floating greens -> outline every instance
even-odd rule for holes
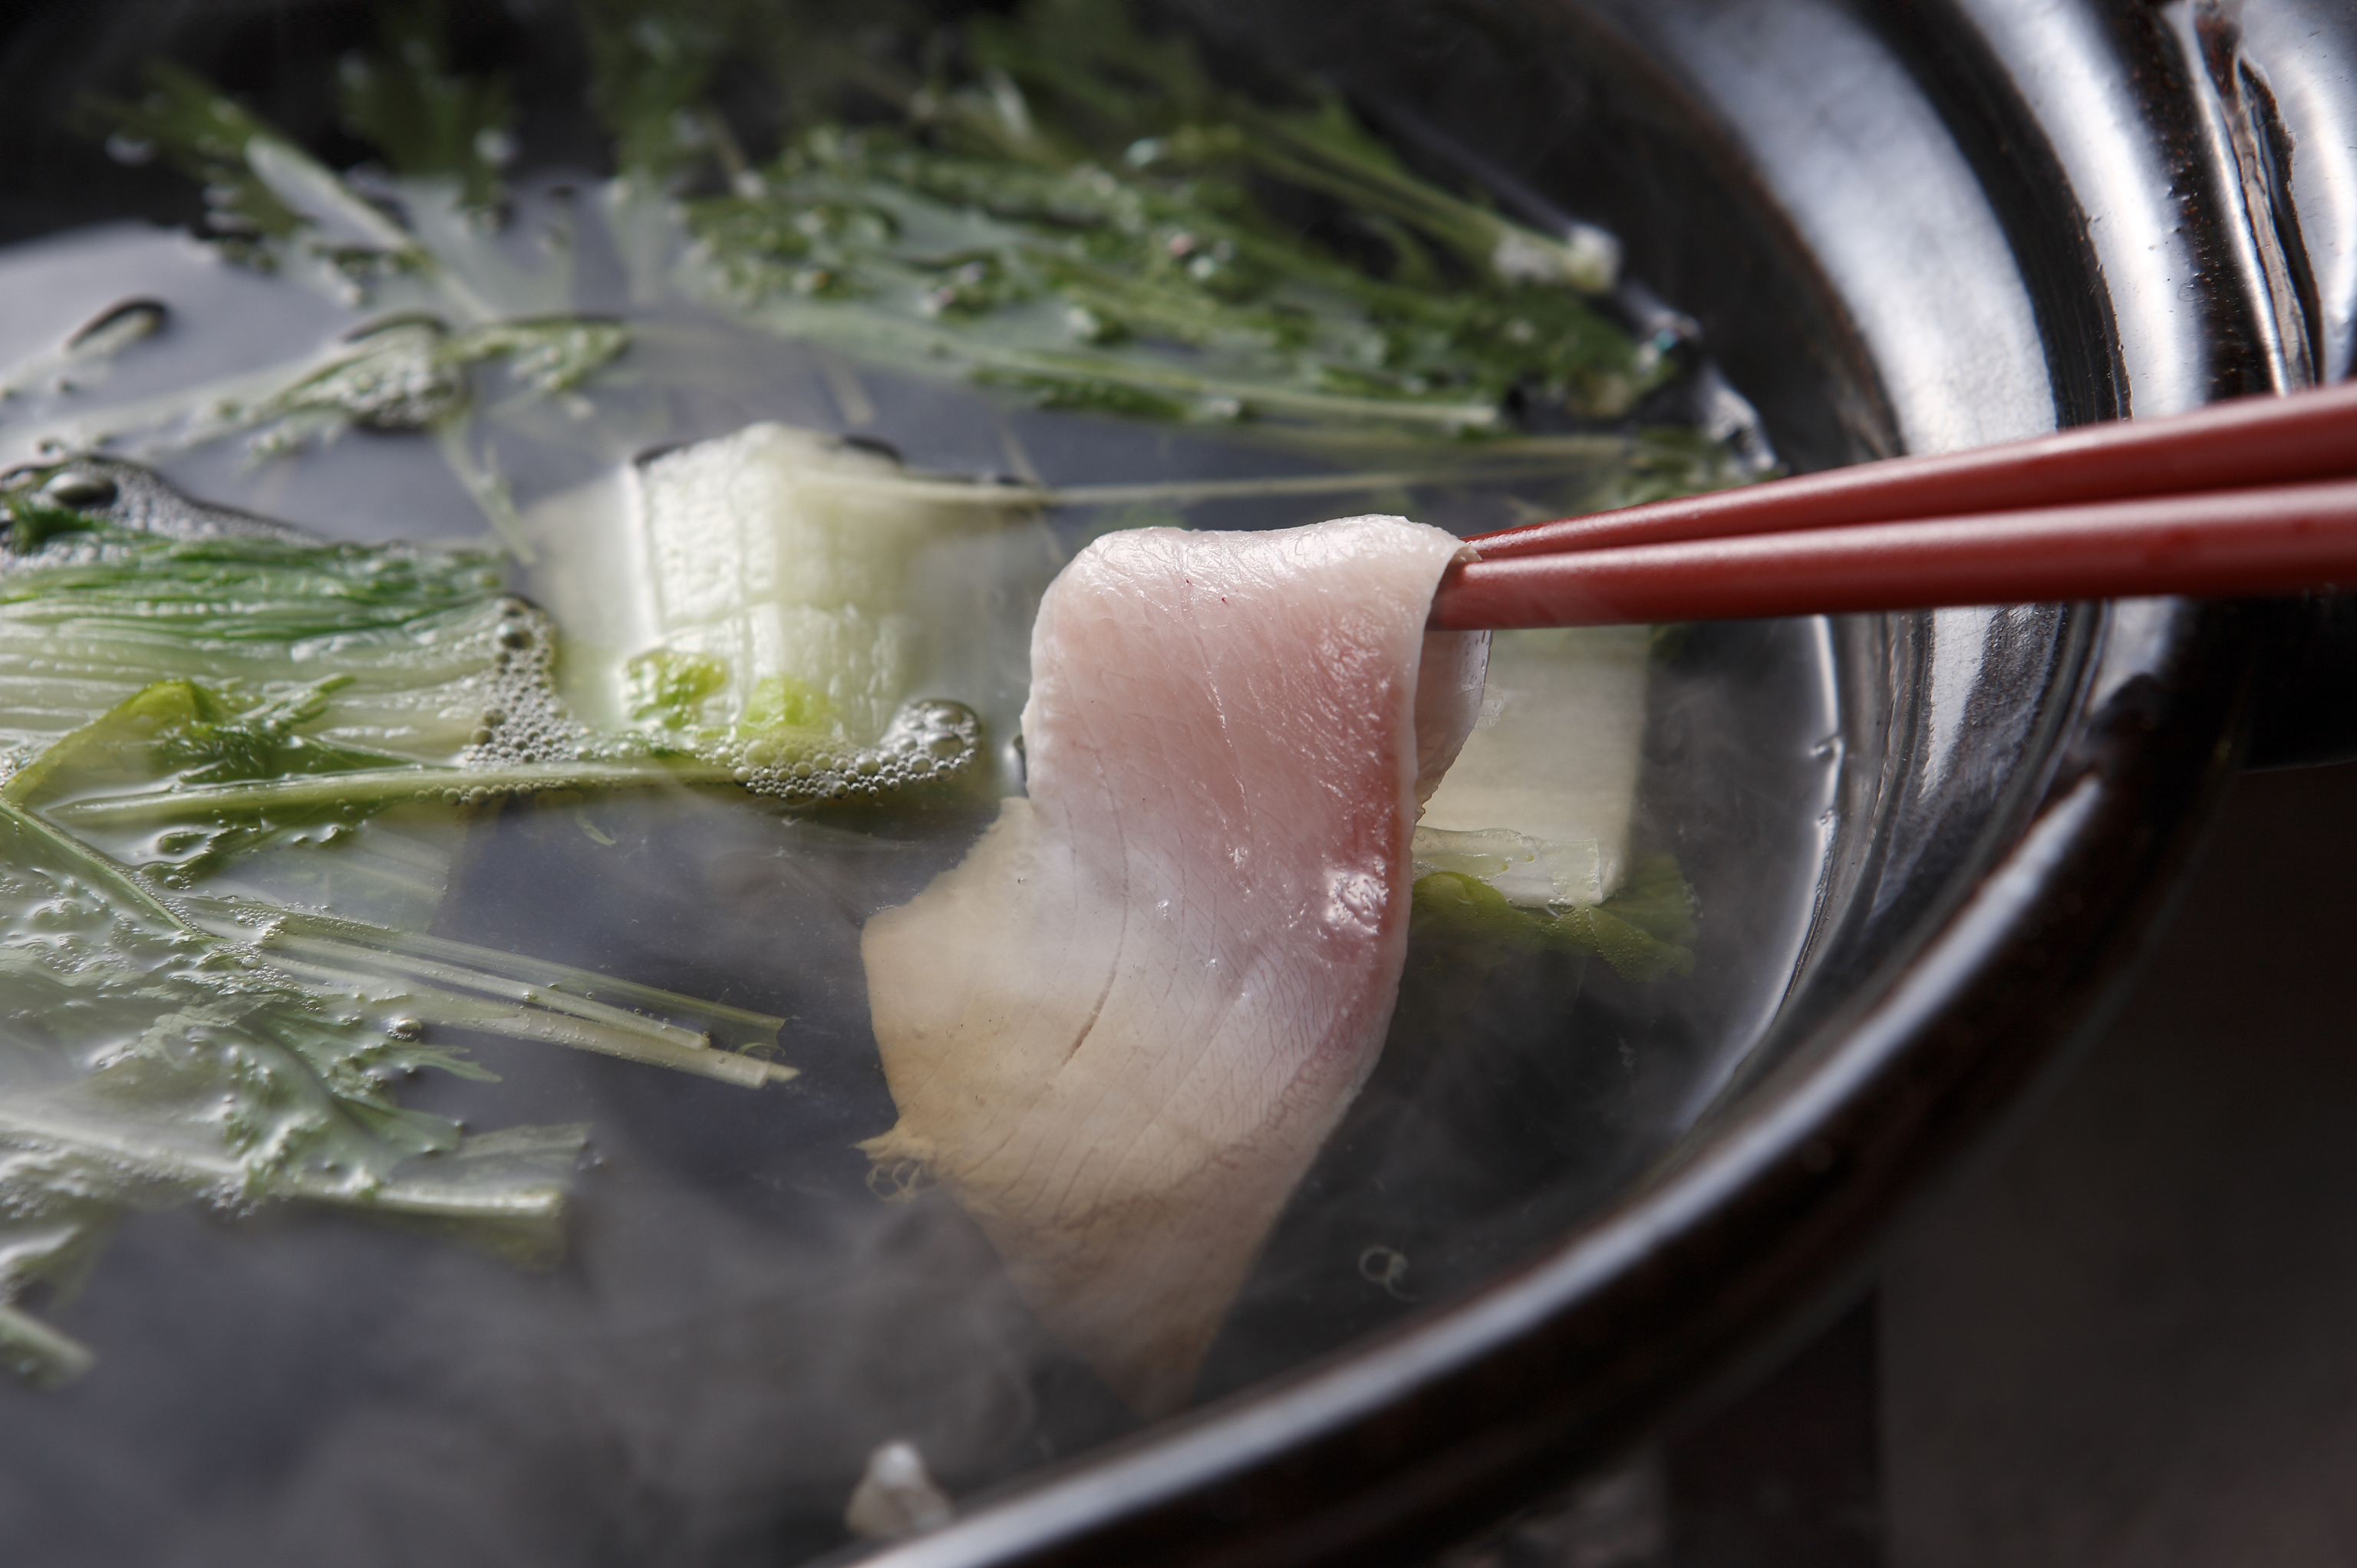
[[[81,459],[18,474],[0,495],[9,533],[0,587],[0,740],[13,767],[5,795],[61,819],[103,811],[145,822],[137,803],[158,797],[207,796],[257,784],[387,771],[436,777],[446,786],[479,759],[552,761],[580,747],[549,695],[553,634],[544,616],[500,590],[500,564],[479,553],[323,542],[256,520],[192,509],[153,477],[126,464]],[[107,852],[184,885],[218,868],[226,856],[292,835],[331,843],[378,804],[356,794],[326,806],[183,823],[138,840],[108,839]]]
[[[970,771],[981,739],[970,714],[950,703],[882,704],[873,731],[846,738],[824,722],[830,714],[786,701],[795,675],[772,673],[749,709],[717,725],[687,724],[679,705],[701,678],[725,679],[719,660],[649,656],[636,730],[595,734],[565,713],[554,692],[554,630],[541,611],[500,588],[501,563],[479,552],[320,542],[253,519],[202,512],[131,465],[90,459],[20,473],[0,495],[9,542],[0,591],[0,757],[15,766],[0,795],[33,807],[173,886],[190,886],[237,855],[280,843],[333,844],[371,814],[404,801],[479,802],[498,794],[553,789],[736,781],[796,800],[868,797],[872,779],[953,787]]]
[[[397,987],[303,987],[230,944],[198,930],[126,875],[15,805],[0,803],[0,1302],[14,1302],[34,1284],[70,1286],[120,1210],[199,1197],[236,1207],[279,1196],[318,1198],[493,1228],[544,1249],[563,1205],[561,1179],[581,1144],[582,1129],[545,1129],[469,1145],[453,1122],[400,1109],[389,1092],[398,1078],[424,1068],[480,1075],[452,1051],[415,1044],[420,1028]],[[54,1381],[80,1371],[89,1357],[13,1306],[0,1306],[0,1344],[35,1378]]]
[[[193,505],[135,466],[88,458],[17,475],[0,495],[0,729],[12,768],[0,792],[0,1346],[28,1376],[57,1381],[90,1358],[13,1304],[36,1286],[70,1287],[120,1211],[194,1197],[237,1207],[281,1197],[334,1202],[457,1223],[544,1253],[555,1246],[564,1181],[587,1130],[535,1127],[462,1139],[456,1122],[402,1110],[393,1086],[421,1069],[488,1077],[425,1031],[455,1028],[571,1046],[753,1087],[793,1074],[742,1049],[772,1050],[779,1021],[367,924],[186,893],[231,865],[274,848],[335,846],[379,811],[404,799],[451,803],[483,791],[680,773],[632,736],[598,743],[561,714],[548,682],[554,634],[540,613],[500,590],[499,563],[478,553],[317,542],[262,520]]]
[[[786,104],[791,133],[774,160],[750,166],[691,84],[710,76],[723,48],[750,44],[759,59],[780,59],[794,45],[744,12],[732,30],[651,33],[606,6],[591,14],[627,179],[685,181],[702,152],[728,176],[726,193],[686,201],[691,287],[742,306],[757,322],[906,368],[942,367],[1016,389],[1043,403],[1159,418],[1288,420],[1313,426],[1390,421],[1439,434],[1511,431],[1510,398],[1535,398],[1587,416],[1618,417],[1673,371],[1658,342],[1634,340],[1588,303],[1614,283],[1618,246],[1598,230],[1542,233],[1413,173],[1328,90],[1272,104],[1213,82],[1188,38],[1141,29],[1126,6],[1097,0],[1033,0],[1008,17],[967,17],[955,31],[863,54],[833,93],[808,88]],[[644,56],[668,48],[679,59],[668,106],[705,133],[684,146],[630,134],[645,94],[623,88]],[[869,116],[839,119],[846,88]]]
[[[341,174],[186,70],[156,61],[140,96],[91,102],[85,124],[135,156],[159,156],[204,184],[210,240],[227,254],[379,315],[371,330],[311,360],[204,390],[201,398],[61,422],[55,438],[78,447],[108,435],[149,454],[242,434],[258,457],[289,452],[351,427],[429,430],[512,550],[528,559],[506,483],[479,434],[486,370],[544,396],[574,394],[629,364],[635,329],[574,306],[571,263],[579,225],[601,223],[630,272],[633,303],[765,330],[907,374],[965,378],[1042,407],[1247,427],[1269,439],[1349,454],[1375,435],[1427,448],[1405,466],[1433,471],[1519,458],[1518,471],[1579,477],[1576,499],[1604,505],[1725,484],[1749,473],[1730,450],[1697,433],[1629,425],[1643,396],[1681,373],[1674,338],[1632,334],[1598,305],[1619,265],[1611,237],[1581,225],[1544,232],[1409,168],[1328,88],[1255,96],[1215,81],[1186,36],[1142,27],[1121,0],[1032,0],[1011,14],[936,25],[916,9],[583,0],[576,7],[618,170],[595,199],[566,203],[548,246],[530,257],[502,236],[517,124],[505,82],[453,71],[433,5],[388,8],[382,48],[353,55],[341,74],[345,124],[384,159]],[[716,95],[723,74],[761,81],[768,156],[756,161]],[[1617,429],[1610,440],[1522,433],[1531,410]]]
[[[1271,110],[1211,85],[1184,40],[1140,34],[1116,7],[1060,0],[1032,5],[1017,23],[973,22],[966,35],[974,71],[961,82],[908,83],[900,125],[814,125],[727,194],[688,203],[687,219],[712,282],[764,324],[900,365],[946,362],[1054,405],[1163,418],[1396,422],[1444,433],[1507,430],[1506,399],[1517,393],[1554,400],[1588,415],[1618,416],[1669,372],[1658,345],[1637,343],[1599,317],[1583,295],[1609,285],[1615,261],[1609,241],[1584,232],[1566,242],[1526,229],[1413,177],[1331,97],[1305,109]],[[1308,238],[1260,183],[1318,199],[1328,229],[1382,252],[1376,268]]]
[[[345,126],[382,160],[339,170],[199,77],[158,60],[133,97],[89,103],[84,126],[128,158],[159,156],[204,188],[207,242],[223,256],[353,312],[353,330],[272,366],[110,405],[91,396],[112,364],[165,329],[165,305],[134,300],[0,376],[14,439],[45,456],[0,489],[0,1354],[37,1380],[69,1379],[91,1359],[36,1314],[73,1286],[122,1213],[170,1203],[316,1200],[432,1221],[534,1257],[554,1250],[584,1127],[518,1128],[479,1135],[398,1103],[399,1082],[420,1070],[483,1078],[445,1030],[561,1044],[753,1088],[793,1076],[772,1060],[780,1020],[428,937],[448,851],[470,811],[506,795],[689,785],[744,789],[794,811],[953,799],[977,783],[986,738],[973,711],[908,693],[920,618],[901,601],[909,540],[974,533],[1060,505],[1172,509],[1217,499],[1396,494],[1420,483],[1512,484],[1554,506],[1615,504],[1736,481],[1747,466],[1705,433],[1642,426],[1646,397],[1684,372],[1671,339],[1631,333],[1607,306],[1618,250],[1599,231],[1534,229],[1408,166],[1328,87],[1242,91],[1116,0],[1039,0],[943,27],[909,5],[579,0],[576,9],[614,169],[561,200],[510,185],[520,124],[508,83],[456,70],[433,3],[386,7],[381,42],[339,70]],[[889,457],[772,425],[678,448],[663,399],[748,328],[895,373],[983,385],[1002,403],[1233,430],[1286,456],[1286,474],[1073,487],[983,483],[912,475]],[[525,527],[498,445],[519,429],[626,470],[652,506],[651,641],[613,652],[608,710],[569,712],[556,695],[560,628],[508,587],[509,566],[564,542]],[[503,552],[331,542],[182,497],[136,461],[235,441],[256,466],[377,435],[432,443],[494,527]],[[1652,859],[1600,906],[1518,908],[1468,862],[1418,880],[1402,1019],[1442,1020],[1501,965],[1540,952],[1596,956],[1639,980],[1689,968],[1693,907],[1674,861]],[[678,609],[694,575],[750,575],[706,499],[755,473],[754,446],[842,547],[779,521],[773,552],[823,583],[807,595]],[[628,280],[629,320],[584,308],[573,261],[584,238],[612,248]],[[759,82],[766,117],[722,102],[722,78]],[[797,637],[825,652],[789,669],[761,652]],[[836,399],[851,428],[874,416],[847,373]]]

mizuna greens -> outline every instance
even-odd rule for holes
[[[514,508],[490,435],[508,404],[483,405],[481,367],[600,420],[580,391],[629,360],[640,328],[577,312],[572,256],[597,224],[625,263],[631,305],[669,312],[657,336],[744,324],[904,374],[964,377],[1040,406],[1243,427],[1270,441],[1349,457],[1380,432],[1393,470],[1555,477],[1566,503],[1609,504],[1725,484],[1748,473],[1728,451],[1672,427],[1555,436],[1518,433],[1522,411],[1620,423],[1678,370],[1671,339],[1632,338],[1593,302],[1615,279],[1618,248],[1599,231],[1542,233],[1410,170],[1328,90],[1268,102],[1215,83],[1183,35],[1146,30],[1112,0],[1036,0],[1011,16],[935,27],[915,9],[585,0],[579,10],[618,172],[554,217],[547,244],[519,248],[500,229],[517,129],[504,83],[453,72],[431,4],[387,10],[384,49],[352,58],[342,74],[344,120],[385,162],[340,174],[185,70],[156,62],[140,97],[91,102],[87,124],[128,156],[163,158],[205,184],[211,241],[229,257],[378,314],[375,328],[319,356],[171,403],[59,420],[55,437],[73,446],[112,436],[135,456],[245,435],[258,456],[289,452],[352,426],[430,431],[513,548]],[[760,77],[777,152],[754,162],[715,97],[722,70]],[[864,396],[852,388],[845,417],[860,424]]]
[[[469,818],[503,799],[629,789],[751,790],[768,810],[887,809],[971,794],[1002,734],[920,688],[895,517],[911,540],[996,534],[1034,549],[1043,510],[1093,508],[1113,526],[1215,499],[1401,494],[1420,484],[1507,485],[1548,509],[1641,499],[1741,478],[1731,453],[1695,432],[1635,425],[1643,397],[1679,372],[1668,341],[1633,338],[1599,305],[1618,263],[1609,235],[1539,232],[1409,168],[1329,90],[1248,94],[1216,81],[1189,42],[1105,0],[1045,0],[948,28],[898,8],[584,0],[578,9],[616,167],[570,199],[539,246],[511,231],[517,123],[507,85],[452,69],[433,5],[388,7],[382,48],[345,65],[343,114],[383,162],[339,171],[200,79],[159,61],[138,96],[91,104],[87,122],[125,157],[160,156],[203,183],[220,254],[356,312],[351,333],[264,369],[109,404],[91,389],[164,327],[161,306],[125,306],[5,377],[10,434],[46,454],[0,490],[0,1342],[30,1376],[56,1381],[90,1359],[27,1308],[72,1285],[121,1212],[197,1198],[233,1208],[293,1197],[424,1218],[543,1256],[556,1246],[578,1125],[471,1133],[397,1102],[411,1072],[481,1076],[444,1030],[544,1040],[751,1087],[793,1076],[768,1060],[782,1020],[426,936]],[[733,436],[673,424],[666,402],[750,329],[901,377],[979,383],[997,403],[1231,432],[1286,458],[1284,474],[1076,487],[937,478],[813,435],[762,424]],[[510,589],[516,567],[566,542],[528,524],[501,456],[518,431],[585,452],[670,516],[690,564],[721,547],[702,493],[769,465],[820,521],[770,542],[824,592],[768,587],[718,607],[657,605],[645,645],[608,650],[599,703],[561,699],[559,656],[591,666],[587,616],[563,626]],[[1638,978],[1689,967],[1692,906],[1673,861],[1648,860],[1603,904],[1509,900],[1481,854],[1461,850],[1418,882],[1404,1027],[1425,1027],[1496,967],[1536,952],[1595,955]],[[141,465],[236,440],[260,467],[376,435],[433,443],[494,528],[502,551],[329,541],[184,498]],[[630,309],[601,315],[576,298],[574,247],[592,233],[622,259]],[[720,102],[722,65],[759,77],[779,106],[757,157]],[[831,381],[847,427],[875,420],[856,373]]]
[[[963,28],[961,66],[897,78],[879,61],[859,81],[899,110],[899,123],[809,124],[770,164],[737,170],[729,193],[687,203],[697,263],[759,322],[891,361],[947,363],[1055,406],[1095,408],[1160,418],[1399,424],[1445,433],[1508,431],[1510,394],[1555,401],[1583,414],[1618,416],[1669,372],[1659,344],[1631,342],[1586,301],[1612,285],[1618,252],[1601,233],[1541,234],[1414,176],[1329,93],[1275,108],[1212,84],[1185,38],[1140,31],[1122,8],[1082,0],[1037,0],[1015,19],[975,18]]]
[[[8,548],[0,559],[0,726],[12,767],[0,793],[0,1342],[30,1376],[56,1381],[86,1366],[88,1354],[8,1304],[36,1284],[70,1285],[119,1209],[198,1197],[233,1206],[293,1197],[467,1225],[549,1252],[557,1243],[564,1183],[587,1129],[526,1128],[467,1139],[451,1121],[402,1111],[392,1089],[418,1069],[486,1077],[453,1047],[418,1044],[429,1026],[541,1039],[756,1087],[792,1072],[714,1044],[771,1049],[780,1022],[361,923],[188,893],[231,867],[278,853],[336,846],[389,804],[425,800],[443,809],[490,790],[672,776],[666,758],[721,779],[728,768],[623,735],[597,746],[553,703],[546,618],[500,589],[497,563],[465,552],[322,543],[254,519],[191,506],[131,466],[83,459],[20,475],[5,496]]]
[[[712,1045],[713,1035],[758,1048],[772,1047],[780,1022],[361,925],[220,901],[168,904],[133,875],[9,800],[0,801],[0,1357],[37,1381],[63,1381],[88,1367],[91,1354],[12,1304],[36,1285],[70,1290],[122,1210],[199,1199],[234,1209],[281,1197],[328,1202],[444,1225],[531,1258],[560,1248],[565,1182],[588,1137],[586,1126],[522,1127],[468,1136],[452,1119],[402,1109],[393,1093],[402,1079],[429,1069],[476,1079],[490,1077],[453,1047],[422,1042],[426,1029],[449,1027],[573,1046],[753,1086],[791,1071]],[[648,1014],[664,1012],[707,1026],[695,1030]]]

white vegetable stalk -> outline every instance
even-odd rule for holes
[[[630,660],[658,652],[709,661],[715,683],[669,721],[712,726],[782,722],[830,733],[856,746],[876,740],[927,668],[931,627],[908,609],[910,570],[928,548],[1034,509],[1026,490],[916,481],[890,456],[813,432],[764,423],[642,461],[622,494],[587,498],[565,525],[619,532],[620,571],[573,581],[556,573],[534,589],[564,623],[597,640],[584,666],[596,673],[568,682],[568,698],[602,720],[647,722],[642,696],[633,696]]]
[[[1495,633],[1480,719],[1447,777],[1427,802],[1414,841],[1418,875],[1441,870],[1480,877],[1521,908],[1559,909],[1598,905],[1619,889],[1628,872],[1631,823],[1641,753],[1651,628],[1623,627]]]

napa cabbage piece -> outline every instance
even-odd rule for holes
[[[861,746],[880,737],[927,662],[930,629],[908,604],[909,573],[929,547],[963,534],[996,529],[1035,510],[1019,489],[914,482],[891,454],[774,424],[758,424],[731,435],[662,454],[635,466],[639,602],[651,643],[623,664],[621,698],[633,722],[691,731],[727,725],[809,729]]]
[[[1646,982],[1693,969],[1694,899],[1673,854],[1638,851],[1632,831],[1646,717],[1646,693],[1657,637],[1651,627],[1520,629],[1492,634],[1480,715],[1446,777],[1426,801],[1411,842],[1415,877],[1410,971],[1402,1006],[1411,1014],[1434,998],[1469,1001],[1493,971],[1512,960],[1541,953],[1601,957],[1624,977]]]
[[[322,542],[260,521],[194,506],[135,466],[84,457],[18,474],[0,495],[11,542],[0,575],[0,741],[11,772],[0,794],[34,808],[122,860],[183,886],[220,871],[231,859],[274,845],[334,844],[389,806],[444,805],[554,788],[780,780],[770,792],[809,800],[955,785],[979,753],[980,725],[954,703],[871,703],[855,736],[834,719],[834,697],[878,690],[856,638],[803,646],[791,670],[752,662],[740,703],[713,724],[672,722],[715,660],[653,650],[654,724],[594,731],[567,714],[554,687],[554,630],[544,613],[502,589],[503,563],[481,552]],[[876,515],[818,518],[783,542],[818,556],[856,554],[881,526]],[[845,615],[912,638],[884,582]],[[697,521],[759,531],[770,496],[751,495],[741,521],[723,496]]]
[[[1494,634],[1480,719],[1449,773],[1427,802],[1414,840],[1418,875],[1443,872],[1480,879],[1515,907],[1556,914],[1601,904],[1620,889],[1629,873],[1632,811],[1640,771],[1652,634],[1648,627],[1613,627],[1509,631]]]
[[[643,457],[607,479],[550,499],[526,512],[522,527],[537,555],[529,584],[565,628],[560,690],[570,709],[600,731],[719,761],[746,788],[800,805],[972,789],[985,728],[1011,733],[1025,679],[1023,620],[1059,560],[1035,488],[914,474],[879,446],[768,423]]]

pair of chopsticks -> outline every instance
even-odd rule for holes
[[[1678,621],[2166,595],[2235,596],[2357,587],[2357,382],[2229,403],[2185,414],[2093,426],[1964,453],[1899,458],[1469,538],[1480,559],[1453,565],[1438,587],[1431,625],[1458,629]]]

